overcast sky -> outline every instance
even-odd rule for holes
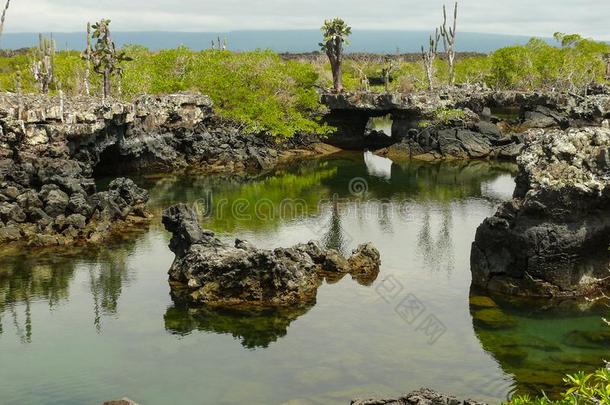
[[[61,32],[82,30],[87,20],[92,21],[104,17],[112,19],[112,27],[118,31],[156,30],[175,31],[206,31],[210,32],[251,29],[297,29],[318,28],[324,18],[341,16],[355,29],[429,30],[440,23],[442,0],[204,0],[12,0],[7,16],[5,28],[6,32]],[[461,0],[460,5],[459,29],[463,31],[527,35],[550,36],[556,31],[581,33],[589,37],[610,40],[610,0]]]

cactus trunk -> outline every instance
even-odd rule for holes
[[[104,99],[110,97],[111,91],[111,82],[110,78],[111,74],[110,69],[109,70],[108,68],[104,70],[103,77],[103,95]]]

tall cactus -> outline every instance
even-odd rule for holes
[[[85,64],[84,82],[84,86],[87,97],[90,95],[90,80],[91,58],[92,51],[91,44],[91,25],[88,21],[87,26],[87,31],[86,48],[83,53],[82,57],[85,61],[86,65]]]
[[[0,35],[3,33],[6,16],[8,9],[10,5],[10,0],[7,0],[5,4],[5,6],[2,12],[2,14],[0,18]]]
[[[443,40],[444,48],[447,58],[449,69],[449,85],[454,85],[455,81],[455,44],[457,24],[458,6],[457,1],[454,8],[453,23],[452,27],[447,28],[447,14],[445,5],[443,5],[443,15],[444,19],[443,24],[440,28]]]
[[[351,29],[341,18],[335,18],[331,20],[325,20],[322,30],[323,34],[323,42],[319,44],[321,48],[326,54],[330,62],[333,78],[333,83],[334,91],[338,93],[343,91],[341,66],[343,57],[343,47],[347,42],[347,38],[351,33]]]
[[[20,70],[17,70],[16,74],[15,83],[15,90],[17,97],[18,103],[17,116],[17,120],[21,120],[23,107],[22,90],[22,74]]]
[[[98,74],[103,76],[103,97],[105,99],[111,95],[111,79],[113,75],[121,76],[123,72],[121,65],[122,62],[133,60],[127,56],[124,51],[117,51],[114,42],[112,41],[109,28],[110,20],[103,19],[92,26],[93,30],[91,37],[96,40],[95,46],[93,48],[91,55],[94,71]]]
[[[369,80],[363,68],[355,62],[353,64],[354,69],[358,75],[359,83],[359,89],[363,91],[368,92],[370,89],[370,85]]]
[[[439,29],[435,29],[434,37],[432,34],[429,39],[429,46],[427,50],[422,45],[421,50],[422,56],[427,78],[429,91],[434,89],[434,62],[438,54],[438,45],[440,41],[441,33],[440,35]]]
[[[34,53],[34,60],[31,67],[31,71],[36,82],[38,83],[40,91],[44,94],[49,93],[49,88],[53,81],[54,77],[55,42],[52,37],[50,38],[44,36],[40,33],[39,38],[39,44]]]
[[[389,86],[392,79],[392,73],[396,70],[398,66],[396,62],[392,57],[386,57],[384,61],[384,65],[382,69],[382,73],[384,84],[385,93],[389,93]]]

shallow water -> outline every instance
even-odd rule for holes
[[[35,254],[24,250],[7,252],[0,256],[0,404],[93,404],[126,395],[144,405],[165,404],[347,404],[352,397],[393,396],[422,386],[497,403],[516,389],[558,391],[562,372],[599,366],[608,341],[593,343],[570,332],[575,330],[604,331],[598,311],[542,310],[537,306],[496,299],[497,305],[485,300],[485,308],[469,305],[470,286],[469,253],[477,225],[512,193],[514,166],[488,163],[394,163],[388,171],[387,162],[364,161],[361,155],[348,155],[317,161],[308,161],[262,176],[147,176],[136,181],[151,190],[151,206],[158,219],[147,230],[133,231],[102,248],[52,250]],[[325,282],[319,289],[316,305],[262,313],[242,314],[181,306],[171,301],[166,273],[174,257],[167,247],[169,237],[158,221],[162,207],[185,201],[197,209],[206,225],[228,240],[239,236],[263,247],[284,246],[313,239],[348,252],[362,242],[371,241],[380,249],[383,265],[377,280],[353,280],[350,276]],[[493,324],[472,320],[484,310],[494,318]]]

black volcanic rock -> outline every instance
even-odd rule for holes
[[[334,250],[324,250],[314,242],[270,250],[256,248],[244,241],[236,240],[234,246],[221,242],[212,232],[201,229],[195,213],[183,204],[167,208],[163,214],[163,225],[173,234],[169,245],[176,257],[169,271],[172,293],[187,302],[204,304],[211,307],[248,308],[280,307],[304,304],[315,300],[322,272],[337,272],[359,274],[378,273],[380,264],[379,252],[370,245],[361,245],[348,260]]]
[[[519,170],[514,199],[503,204],[494,216],[486,219],[478,229],[471,253],[471,266],[474,286],[513,295],[544,296],[567,296],[592,295],[610,286],[610,277],[608,249],[610,242],[610,172],[606,158],[610,145],[610,130],[602,128],[583,128],[576,129],[529,132],[528,137],[532,140],[518,160]]]

